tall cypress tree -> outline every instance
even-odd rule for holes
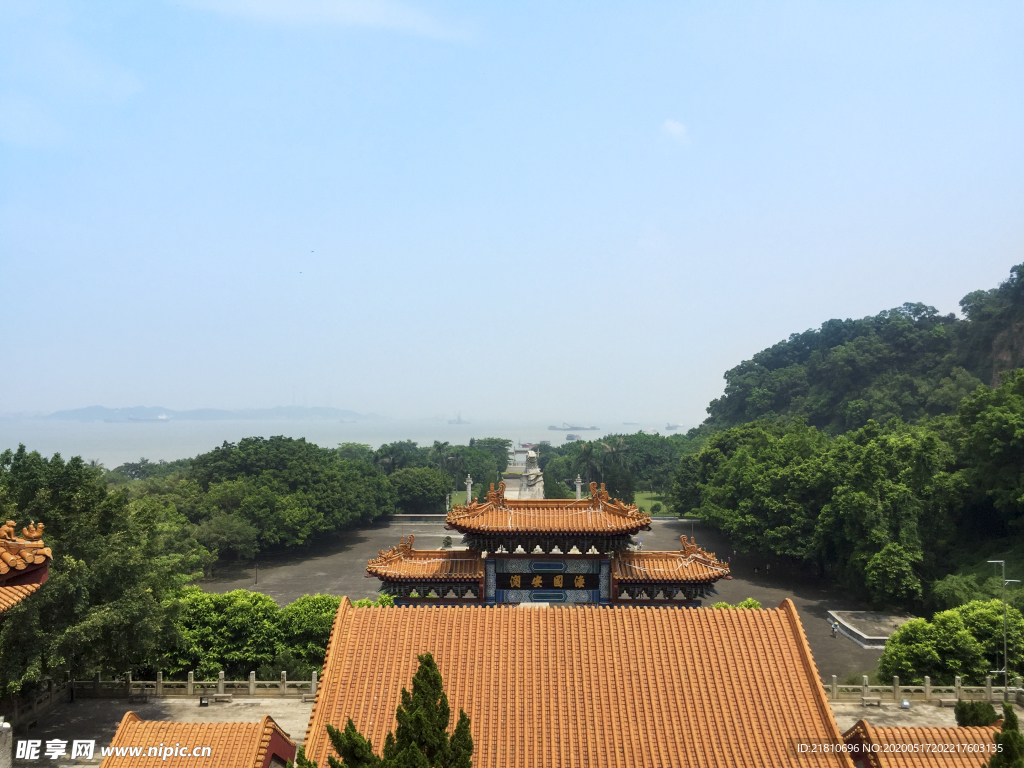
[[[994,754],[988,763],[988,768],[1024,768],[1024,736],[1020,732],[1018,719],[1011,704],[1003,702],[1003,708],[1004,718],[1001,732],[994,734],[994,741],[1000,751]]]
[[[469,718],[462,709],[454,733],[449,737],[447,729],[451,719],[451,713],[442,677],[430,652],[418,656],[420,665],[412,680],[412,693],[403,687],[396,717],[398,725],[394,733],[388,733],[381,758],[374,753],[372,743],[357,731],[350,718],[343,731],[327,725],[327,731],[333,747],[341,759],[328,756],[330,768],[471,768],[473,747]],[[315,762],[307,759],[301,752],[296,761],[297,768],[318,768]]]

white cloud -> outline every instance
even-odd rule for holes
[[[422,11],[392,0],[187,0],[189,5],[201,9],[258,22],[299,26],[367,27],[393,30],[431,37],[450,38],[458,35]]]
[[[689,145],[689,137],[686,125],[673,119],[666,119],[661,127],[663,133],[679,143],[685,146]]]

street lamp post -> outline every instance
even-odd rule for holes
[[[1020,580],[1007,580],[1005,577],[1005,560],[993,560],[988,562],[994,564],[1000,564],[1002,569],[1002,599],[1004,611],[1003,620],[1004,648],[1002,669],[993,670],[994,674],[1002,673],[1004,678],[1003,694],[1004,698],[1004,703],[1008,698],[1008,667],[1007,618],[1007,606],[1005,594],[1007,584],[1012,583],[1020,583]]]

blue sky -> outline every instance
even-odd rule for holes
[[[140,3],[104,2],[0,2],[0,300],[4,323],[0,411],[45,411],[83,406],[260,407],[303,402],[402,417],[456,413],[478,418],[671,420],[694,426],[723,385],[722,373],[765,346],[834,317],[860,317],[913,300],[950,312],[970,289],[994,287],[1024,255],[1024,4],[1013,3],[413,3],[330,0],[190,0]]]

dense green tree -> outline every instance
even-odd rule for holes
[[[197,587],[185,587],[175,598],[171,608],[176,611],[175,626],[178,634],[165,650],[164,670],[174,677],[181,677],[192,670],[199,679],[214,679],[222,669],[229,679],[242,679],[263,664],[270,664],[286,646],[281,623],[280,610],[271,598],[261,593],[237,590],[223,594],[208,593]]]
[[[490,482],[495,482],[499,472],[498,463],[491,452],[473,447],[461,446],[453,446],[453,456],[451,478],[454,489],[465,489],[465,478],[467,474],[473,476],[475,496],[478,500],[485,497]]]
[[[23,447],[0,454],[0,504],[7,517],[25,525],[31,519],[45,524],[45,542],[55,552],[47,584],[30,599],[5,612],[0,628],[0,697],[31,689],[48,676],[73,675],[82,678],[96,670],[108,675],[148,666],[171,631],[171,616],[166,601],[185,583],[198,575],[211,557],[193,538],[193,527],[181,515],[150,500],[130,500],[126,490],[108,491],[100,469],[86,465],[78,456],[65,462],[58,454],[48,459]]]
[[[339,444],[335,451],[339,458],[355,461],[369,463],[373,463],[374,455],[374,451],[370,445],[358,443],[347,442]]]
[[[404,441],[397,441],[380,446],[374,454],[374,464],[385,473],[389,475],[400,469],[422,467],[427,466],[429,459],[429,449],[420,449],[415,442],[408,440]]]
[[[422,467],[397,470],[388,477],[394,490],[397,505],[404,513],[430,513],[443,512],[443,504],[446,496],[452,489],[451,479],[446,473],[431,467]]]
[[[1003,626],[1003,606],[1000,600],[971,602],[953,609],[936,613],[930,621],[918,617],[902,625],[889,639],[879,663],[879,676],[885,679],[895,675],[914,684],[921,684],[927,674],[935,684],[950,685],[955,676],[961,676],[966,684],[981,685],[989,671],[1002,664]],[[1008,641],[1011,675],[1024,647],[1024,616],[1011,606],[1007,613]]]
[[[634,480],[628,469],[617,464],[610,464],[603,475],[606,488],[611,497],[630,504],[634,502],[635,496]]]
[[[544,493],[546,499],[570,499],[575,498],[575,491],[572,490],[551,471],[548,470],[543,472],[544,484]]]
[[[695,454],[681,456],[673,480],[671,492],[668,501],[671,510],[682,516],[693,514],[695,510],[699,511],[701,500],[701,495],[698,483],[700,476],[701,463]]]
[[[833,435],[861,427],[870,419],[882,424],[897,418],[907,422],[955,410],[960,400],[983,383],[997,385],[997,373],[1024,365],[1024,348],[1019,330],[1024,319],[1024,264],[1012,268],[1010,278],[997,289],[972,292],[960,302],[966,319],[941,314],[925,304],[912,303],[858,320],[829,320],[819,328],[795,334],[727,372],[725,394],[710,404],[707,428],[727,428],[760,418],[801,418]]]
[[[230,554],[237,558],[252,558],[258,550],[258,529],[239,516],[226,513],[216,513],[203,521],[196,530],[196,539],[212,553],[216,556],[225,557]]]
[[[491,438],[471,438],[469,442],[469,447],[487,452],[494,457],[498,472],[502,473],[506,471],[508,465],[509,455],[513,447],[513,441],[506,439],[489,437]]]
[[[697,482],[694,490],[692,461],[683,461],[677,474],[678,495],[689,494],[689,503],[699,495],[701,516],[722,529],[741,547],[804,560],[837,577],[880,604],[909,604],[922,595],[920,571],[937,568],[936,555],[955,533],[955,515],[950,511],[952,450],[937,434],[923,427],[909,427],[897,421],[881,429],[871,421],[862,429],[831,439],[816,429],[801,423],[755,422],[714,434],[697,458]],[[927,516],[929,526],[919,524]]]
[[[256,549],[301,545],[318,534],[337,531],[356,524],[369,522],[394,511],[393,492],[386,478],[367,461],[342,457],[345,452],[360,454],[361,446],[344,446],[336,451],[291,438],[246,438],[237,444],[227,443],[193,459],[186,474],[146,481],[131,489],[133,496],[155,498],[199,524],[204,542],[226,555],[249,557],[254,553],[250,536],[256,531]]]
[[[964,434],[961,455],[966,466],[963,473],[968,482],[988,496],[1002,520],[1016,530],[1021,530],[1021,526],[1015,524],[1024,516],[1024,442],[1024,370],[1017,370],[1004,375],[1004,383],[994,390],[980,388],[964,400],[958,411],[958,419]]]
[[[403,687],[396,713],[397,726],[394,732],[387,734],[381,757],[374,752],[372,743],[360,735],[350,717],[342,731],[330,725],[325,726],[332,746],[341,759],[329,755],[328,762],[331,768],[470,768],[473,746],[468,715],[461,711],[455,730],[449,737],[447,730],[452,717],[442,678],[431,653],[418,656],[420,665],[412,680],[412,693]],[[304,763],[297,763],[302,768],[317,768],[303,756]]]
[[[865,577],[866,585],[873,596],[880,602],[896,605],[905,604],[922,596],[921,582],[914,571],[915,565],[921,562],[922,556],[919,550],[911,550],[898,543],[890,542],[869,559],[865,567]]]
[[[326,651],[326,644],[331,632],[341,598],[332,595],[316,594],[301,597],[281,609],[280,619],[286,645],[300,658],[313,667],[322,667]]]
[[[1020,732],[1018,718],[1012,704],[1004,702],[1002,706],[1003,710],[1003,724],[999,733],[994,734],[994,741],[998,750],[990,759],[988,763],[988,768],[1024,768],[1024,736]]]
[[[956,720],[958,727],[966,727],[989,726],[997,720],[997,714],[990,702],[960,700],[956,704],[954,710]]]

